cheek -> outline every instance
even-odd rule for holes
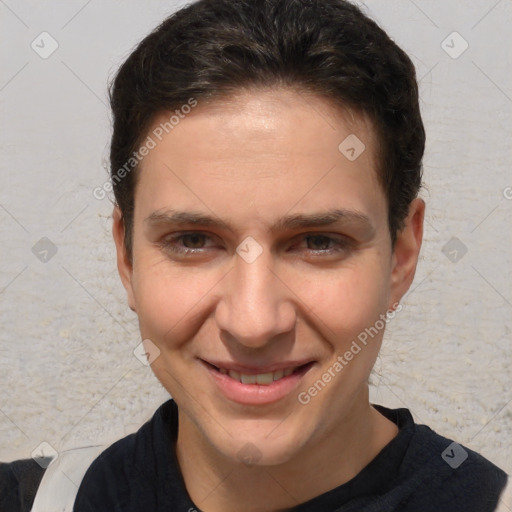
[[[327,273],[304,283],[300,294],[304,299],[304,303],[314,312],[314,316],[322,322],[316,322],[319,326],[323,325],[327,339],[332,340],[338,340],[337,344],[346,344],[367,328],[375,323],[381,313],[385,313],[387,308],[388,286],[386,275],[377,260],[374,265],[355,268],[345,268],[337,272]]]
[[[182,340],[186,335],[187,328],[190,324],[191,319],[196,318],[202,307],[202,300],[211,288],[210,280],[205,278],[205,273],[200,276],[192,270],[180,270],[172,269],[167,262],[141,261],[134,269],[134,292],[141,333],[143,337],[153,339],[160,344],[165,340],[165,344],[172,344],[172,340]]]
[[[332,345],[342,349],[367,328],[374,325],[380,314],[386,312],[388,293],[388,276],[380,258],[368,256],[355,263],[341,268],[322,271],[293,270],[281,276],[293,291],[286,300],[297,304],[297,316],[308,325],[307,329],[320,332]],[[179,348],[183,344],[192,339],[208,318],[215,316],[215,307],[221,297],[224,273],[219,270],[199,268],[174,268],[161,256],[143,255],[135,260],[133,279],[136,307],[142,337],[151,339],[159,346],[165,345],[167,350]]]

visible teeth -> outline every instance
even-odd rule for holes
[[[279,370],[275,372],[274,371],[274,375],[273,380],[277,380],[281,379],[284,375],[284,371],[283,370]]]
[[[290,368],[278,370],[274,372],[269,372],[262,374],[252,375],[244,374],[231,370],[227,370],[220,368],[219,371],[224,374],[228,374],[232,378],[239,381],[244,384],[252,384],[269,385],[273,382],[287,376],[291,375],[296,368]]]
[[[241,382],[245,384],[255,384],[257,379],[257,376],[255,375],[251,375],[241,374]]]
[[[229,376],[234,379],[240,381],[240,373],[237,373],[239,372],[229,370],[228,373]]]
[[[267,385],[272,383],[274,379],[273,378],[273,374],[274,373],[271,372],[263,374],[258,374],[256,377],[256,383],[258,384]]]

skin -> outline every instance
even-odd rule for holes
[[[193,501],[205,512],[249,511],[276,511],[302,503],[352,479],[398,434],[398,428],[369,404],[368,379],[381,345],[383,329],[305,406],[297,400],[298,391],[307,391],[349,348],[354,339],[400,301],[413,280],[421,244],[425,204],[421,199],[415,199],[393,249],[387,222],[387,201],[376,175],[376,142],[370,121],[359,115],[334,108],[327,99],[286,89],[245,91],[224,100],[200,104],[143,159],[135,195],[133,265],[125,252],[123,218],[117,206],[114,210],[113,233],[117,249],[119,273],[127,292],[129,305],[138,315],[142,339],[150,339],[161,351],[150,367],[179,406],[179,430],[176,453],[186,486]],[[269,405],[241,405],[228,400],[214,385],[198,358],[263,365],[306,358],[316,361],[295,392]],[[269,225],[286,215],[319,213],[335,208],[363,214],[369,222],[350,217],[331,225],[270,231]],[[162,221],[161,214],[170,208],[204,213],[229,223],[232,229],[200,225],[177,226]],[[356,134],[367,148],[355,161],[349,161],[337,147],[350,134]],[[264,251],[249,264],[235,250],[250,235]],[[256,449],[259,458],[253,466],[245,464],[238,453],[249,441]],[[206,236],[180,238],[172,243],[169,237],[193,231]],[[171,251],[171,246],[197,251],[188,255]],[[155,127],[169,117],[163,113],[153,122]],[[147,221],[156,211],[159,221]]]

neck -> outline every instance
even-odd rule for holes
[[[296,506],[347,482],[356,476],[398,433],[398,427],[379,413],[369,404],[367,386],[359,400],[354,402],[350,412],[331,432],[325,433],[319,441],[310,443],[307,448],[296,454],[284,464],[276,466],[249,466],[227,458],[212,446],[185,414],[179,414],[179,424],[176,454],[187,490],[193,502],[206,512],[238,512],[242,503],[245,511],[250,512],[276,511]]]

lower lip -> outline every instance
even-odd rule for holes
[[[302,367],[290,375],[275,381],[269,385],[249,384],[244,384],[230,377],[226,374],[222,374],[207,363],[201,360],[202,364],[207,370],[212,379],[216,385],[226,397],[234,402],[245,405],[261,405],[273,403],[283,398],[291,393],[299,384],[304,376],[312,367],[314,363],[310,363]]]

